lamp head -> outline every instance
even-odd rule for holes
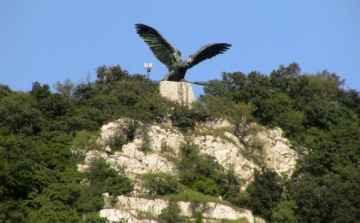
[[[153,64],[151,63],[144,63],[144,68],[147,69],[151,69],[153,66]]]

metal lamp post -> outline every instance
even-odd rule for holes
[[[149,93],[149,74],[151,71],[151,67],[152,69],[153,65],[152,63],[144,63],[144,67],[147,71],[147,90]]]

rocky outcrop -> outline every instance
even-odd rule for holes
[[[219,163],[227,169],[232,167],[235,173],[235,174],[244,179],[247,180],[251,179],[254,168],[258,168],[254,163],[244,158],[244,156],[238,151],[244,147],[236,144],[238,143],[233,143],[225,139],[219,137],[215,137],[210,135],[204,136],[193,136],[193,142],[199,146],[201,152],[211,155],[215,157]]]
[[[130,123],[135,124],[129,119],[121,119],[103,126],[101,130],[101,136],[97,142],[103,146],[104,151],[87,151],[84,164],[78,164],[79,171],[85,171],[93,160],[102,157],[115,169],[134,179],[138,174],[162,172],[174,175],[178,175],[172,160],[178,158],[180,145],[187,140],[199,146],[200,152],[214,156],[219,163],[226,169],[232,168],[237,176],[243,179],[245,183],[242,189],[246,188],[247,184],[252,180],[254,169],[259,169],[261,164],[276,171],[280,174],[291,175],[296,163],[297,155],[295,151],[291,149],[291,143],[283,137],[281,128],[266,129],[253,123],[245,126],[236,127],[225,120],[215,120],[197,125],[193,134],[187,134],[186,137],[169,123],[165,125],[157,125],[145,126],[141,123],[137,123],[138,128],[133,132],[134,140],[122,146],[122,151],[112,151],[107,143],[113,135],[125,135]],[[148,212],[158,216],[167,205],[169,201],[162,199],[149,199],[134,197],[146,191],[138,184],[132,197],[119,196],[115,208],[108,206],[100,212],[100,215],[112,221],[119,221],[123,218],[135,223],[156,222],[155,220],[139,217],[138,212]],[[214,220],[224,218],[231,219],[246,218],[249,222],[262,221],[253,216],[249,210],[236,210],[224,204],[208,202],[208,211],[203,214],[205,218]],[[189,208],[190,202],[180,201],[179,205],[182,211],[182,215],[191,217],[191,213]],[[144,135],[148,135],[150,152],[146,153],[140,150]]]
[[[117,204],[115,206],[118,208],[105,208],[100,211],[100,217],[106,217],[112,221],[119,221],[125,219],[129,219],[129,222],[150,223],[158,221],[150,219],[141,219],[139,215],[142,213],[151,213],[151,215],[156,216],[160,215],[162,210],[168,206],[168,200],[162,199],[148,199],[144,198],[134,197],[119,196]],[[197,209],[205,209],[203,217],[207,219],[207,222],[219,222],[220,219],[224,219],[235,220],[245,218],[249,222],[264,222],[263,220],[252,215],[251,211],[244,209],[235,210],[235,209],[229,206],[223,204],[212,202],[207,202],[206,207],[200,207]],[[181,210],[180,215],[191,218],[194,217],[192,213],[191,206],[191,202],[185,201],[179,201],[178,204]],[[108,198],[108,193],[104,196]]]
[[[155,173],[160,172],[169,173],[173,173],[174,169],[174,165],[170,162],[164,157],[160,155],[155,153],[147,154],[147,155],[143,152],[136,149],[136,145],[134,143],[130,143],[123,147],[123,152],[114,152],[114,154],[110,154],[106,152],[98,151],[91,151],[87,153],[85,160],[85,164],[78,164],[78,171],[85,171],[91,162],[101,157],[105,159],[109,163],[111,167],[115,169],[126,173],[127,174],[136,174]]]
[[[150,145],[152,150],[157,152],[161,152],[163,147],[171,148],[176,155],[179,151],[177,150],[184,141],[184,136],[179,132],[175,129],[170,126],[163,126],[161,127],[157,125],[153,125],[148,128],[148,132],[147,133],[150,137]]]
[[[298,157],[297,153],[292,149],[291,150],[291,145],[288,139],[282,137],[283,131],[279,128],[274,128],[263,132],[259,134],[262,139],[266,142],[264,145],[264,150],[266,159],[264,160],[265,166],[269,168],[274,170],[280,174],[284,174],[290,176],[294,169],[296,164],[296,160]]]
[[[120,209],[112,208],[107,208],[100,210],[100,214],[99,212],[100,217],[104,217],[108,219],[111,222],[121,222],[123,221],[129,223],[158,223],[158,221],[150,219],[140,219],[133,216],[130,212],[124,211]]]
[[[252,143],[257,142],[257,146],[261,147],[262,156],[261,163],[266,167],[274,170],[279,174],[284,174],[290,176],[294,170],[296,162],[298,155],[292,148],[292,146],[288,139],[283,137],[283,132],[280,128],[276,127],[271,129],[266,129],[262,127],[255,123],[252,123],[245,128],[249,128],[262,129],[245,136],[241,137],[241,141],[246,145],[250,145],[250,148]]]

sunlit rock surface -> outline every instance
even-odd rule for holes
[[[107,217],[111,221],[119,221],[125,219],[129,219],[129,222],[158,222],[150,219],[141,219],[136,216],[145,211],[154,215],[160,215],[162,209],[166,208],[168,204],[168,201],[164,199],[148,199],[144,198],[134,197],[119,196],[117,204],[115,206],[118,208],[105,208],[100,211],[100,217]],[[236,210],[229,206],[222,204],[211,202],[206,203],[206,210],[203,214],[203,217],[207,219],[208,222],[219,222],[215,219],[225,219],[235,220],[237,219],[246,218],[248,222],[253,222],[257,218],[257,222],[261,222],[262,219],[254,217],[250,211],[245,209]],[[179,201],[178,204],[181,210],[181,215],[188,217],[193,218],[190,206],[190,202],[183,201]],[[104,197],[109,197],[106,193]]]
[[[133,179],[139,174],[163,172],[174,175],[178,175],[173,161],[179,154],[179,147],[187,140],[199,146],[200,152],[214,156],[219,163],[226,169],[232,168],[235,174],[244,180],[244,186],[240,189],[244,190],[248,184],[252,180],[254,169],[260,169],[259,163],[251,156],[251,146],[256,142],[260,145],[261,155],[261,164],[275,171],[280,174],[291,175],[295,167],[297,154],[291,147],[290,141],[282,136],[283,132],[280,128],[266,129],[254,123],[249,124],[240,128],[233,125],[227,121],[220,119],[198,124],[194,133],[185,136],[170,124],[145,126],[141,122],[137,125],[143,127],[136,130],[134,140],[123,146],[121,151],[112,151],[107,143],[111,136],[125,134],[125,130],[133,120],[127,119],[121,119],[103,126],[101,130],[101,135],[98,142],[103,147],[103,151],[90,151],[86,153],[85,164],[78,164],[78,171],[86,171],[90,163],[100,157],[104,158],[113,168]],[[119,221],[126,218],[130,222],[152,223],[156,220],[140,218],[137,212],[148,212],[156,216],[160,214],[162,209],[167,206],[168,201],[163,199],[148,199],[135,197],[147,191],[135,180],[135,190],[132,197],[119,196],[118,201],[114,207],[108,206],[100,211],[100,215],[107,218],[111,221]],[[223,218],[232,219],[245,218],[250,222],[262,222],[263,220],[252,215],[251,211],[243,209],[239,211],[223,204],[208,202],[209,210],[202,215],[208,220],[216,222]],[[190,202],[180,201],[181,215],[191,217],[191,212],[189,208]],[[140,150],[145,133],[149,136],[150,143],[149,147],[151,151],[146,153]],[[236,128],[241,132],[237,134],[233,133]],[[254,128],[257,131],[249,131]]]

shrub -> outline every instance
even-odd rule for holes
[[[170,200],[167,207],[162,210],[160,215],[159,216],[160,221],[166,223],[178,223],[184,221],[184,218],[181,216],[180,215],[181,210],[180,207],[176,201],[172,200]]]
[[[74,139],[72,147],[72,150],[75,157],[78,158],[84,157],[87,152],[91,150],[98,150],[101,148],[96,141],[97,137],[98,139],[99,133],[97,132],[91,132],[84,130],[83,131],[77,132],[77,133]]]
[[[90,186],[92,188],[99,193],[109,192],[109,194],[117,196],[122,194],[126,194],[130,193],[133,189],[133,185],[130,179],[125,176],[119,175],[117,171],[111,168],[109,164],[104,161],[101,157],[100,159],[93,161],[90,166],[89,171],[85,172],[85,175]]]
[[[140,147],[139,150],[143,151],[146,155],[147,153],[147,152],[151,151],[150,145],[151,147],[150,140],[150,136],[148,134],[144,134],[143,138],[143,142],[142,142]]]
[[[206,179],[196,181],[192,186],[193,189],[202,193],[213,196],[218,196],[220,192],[220,191],[217,184],[214,180],[209,178],[204,178]]]
[[[147,174],[143,175],[144,182],[143,186],[149,189],[149,194],[153,195],[157,195],[176,194],[179,190],[179,186],[177,180],[172,176],[167,174],[161,173],[157,174]]]
[[[113,150],[111,151],[121,151],[123,146],[124,145],[128,143],[128,139],[127,141],[123,136],[117,134],[112,136],[111,136],[108,141],[108,143],[109,147]]]
[[[185,106],[177,105],[176,107],[175,105],[170,118],[171,120],[173,125],[177,127],[183,132],[187,132],[194,129],[195,125],[197,120],[194,117],[194,111]]]

